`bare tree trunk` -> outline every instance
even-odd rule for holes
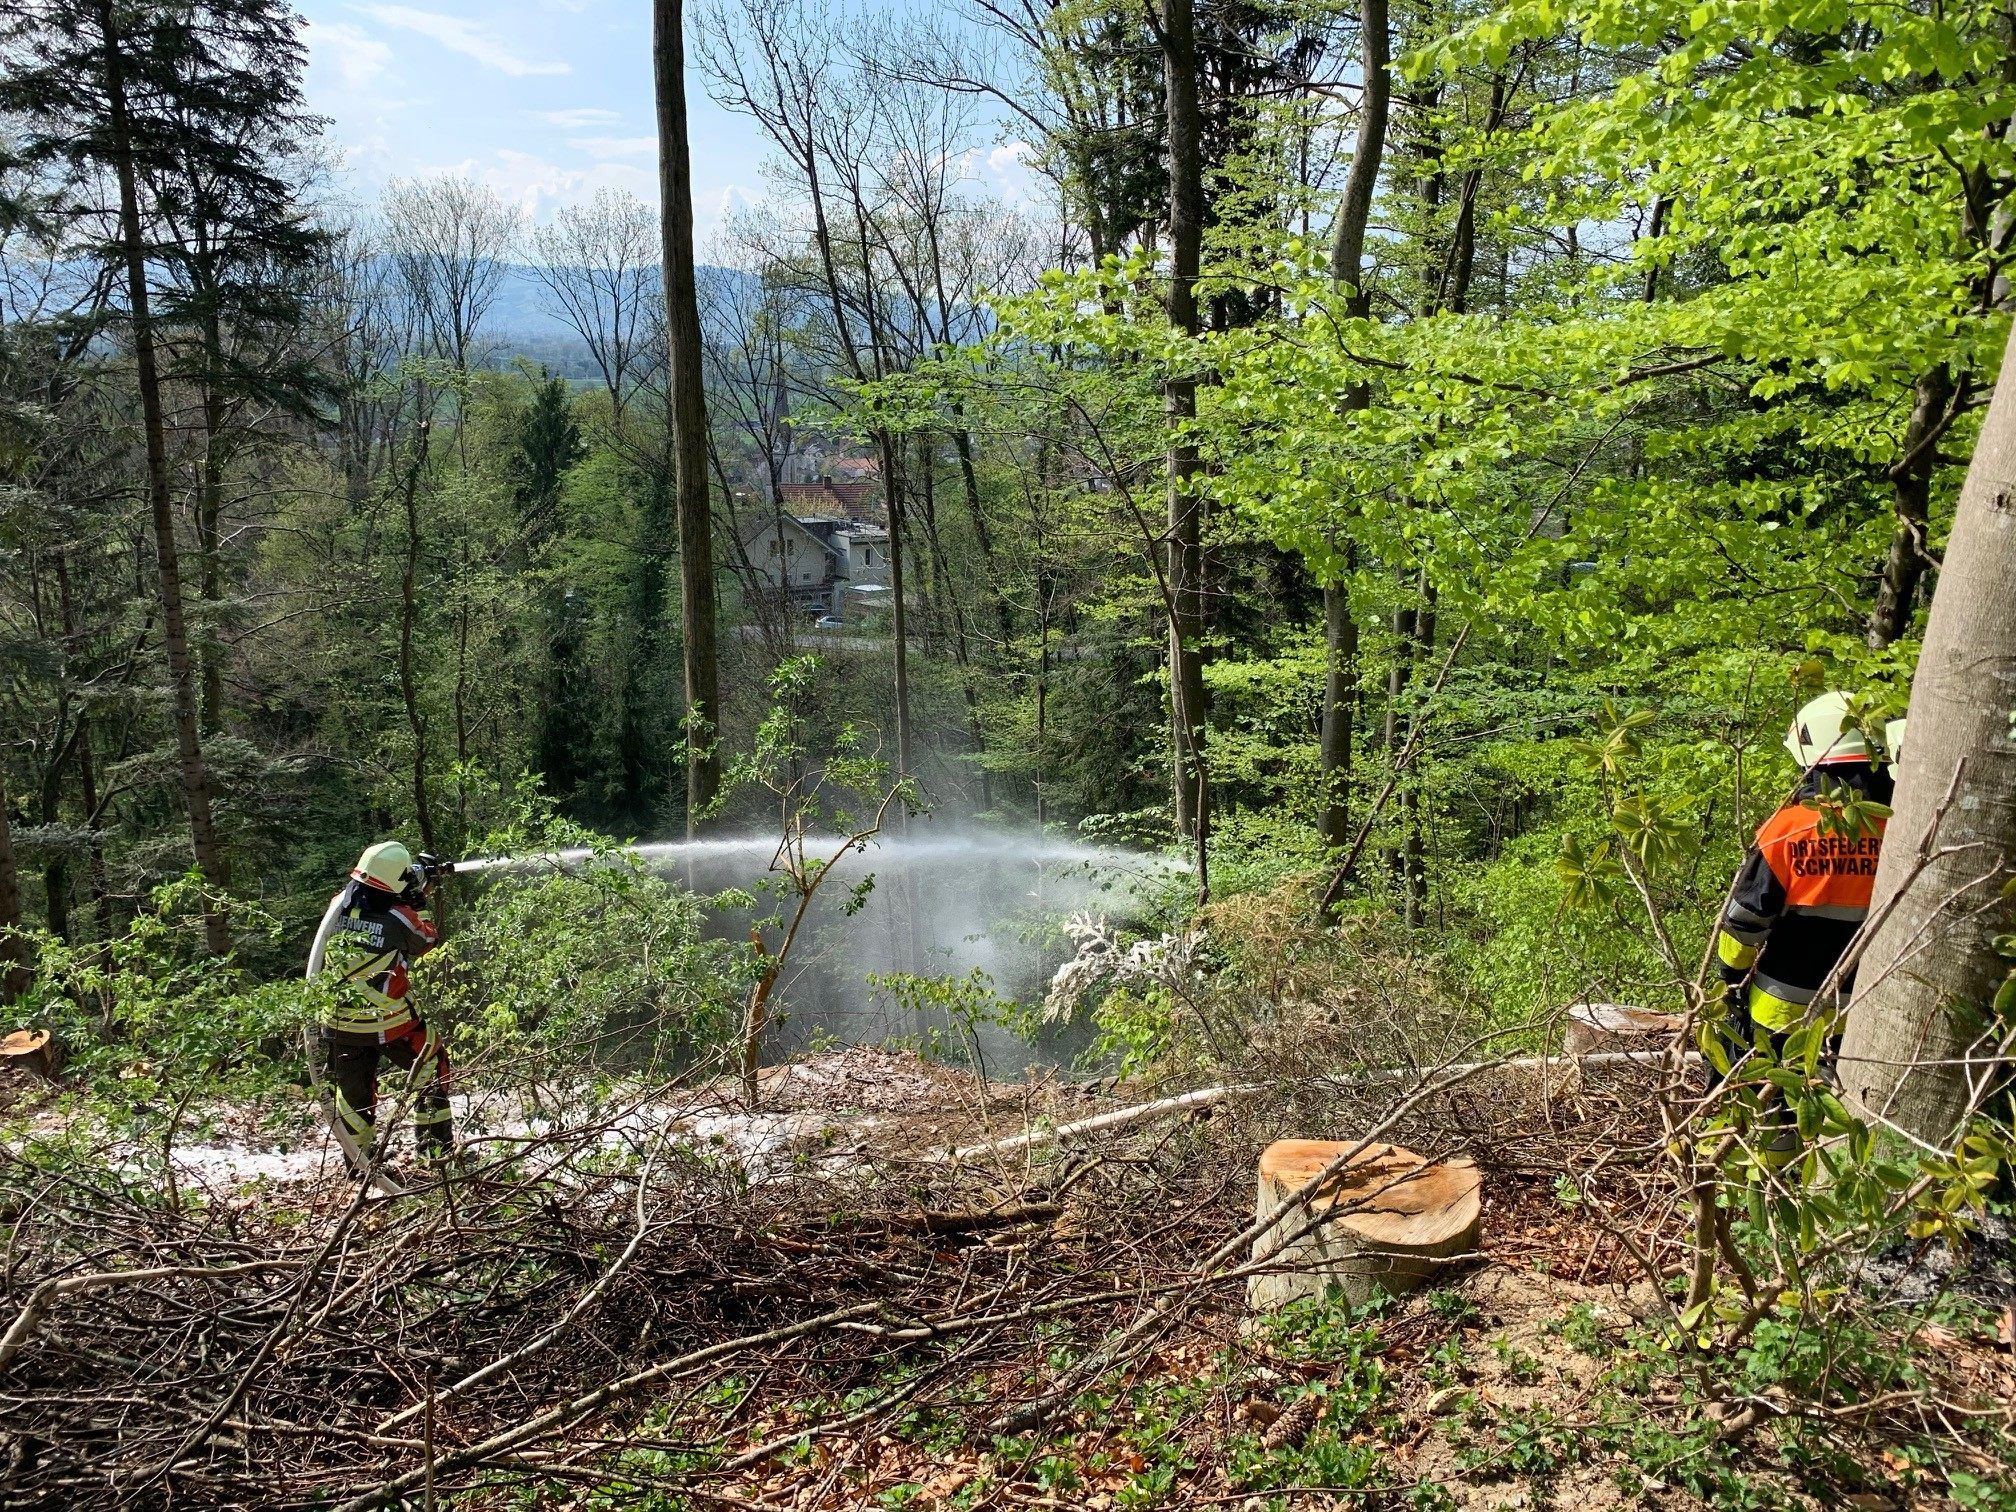
[[[27,945],[19,931],[23,925],[18,873],[11,831],[11,818],[4,760],[0,760],[0,1003],[12,1003],[28,986]]]
[[[1203,678],[1202,503],[1195,486],[1200,464],[1195,443],[1187,434],[1196,413],[1196,381],[1180,370],[1164,380],[1164,405],[1168,433],[1166,570],[1170,626],[1170,699],[1175,752],[1173,782],[1175,817],[1179,833],[1194,846],[1200,897],[1208,896],[1209,795],[1204,753],[1206,708]],[[1202,147],[1193,0],[1164,0],[1160,24],[1170,177],[1169,196],[1170,276],[1167,311],[1170,324],[1189,337],[1199,333],[1199,317],[1195,287],[1200,262],[1203,213]]]
[[[1390,624],[1394,642],[1392,662],[1388,668],[1386,694],[1381,733],[1381,745],[1388,760],[1397,766],[1400,754],[1400,708],[1412,679],[1414,653],[1417,630],[1417,609],[1403,608],[1393,612]],[[1380,854],[1382,870],[1397,880],[1401,878],[1405,829],[1403,824],[1403,841],[1398,844],[1382,844]],[[1407,797],[1400,795],[1403,812]]]
[[[49,932],[67,943],[71,941],[69,859],[66,850],[53,847],[46,855],[42,871],[45,917]],[[39,820],[46,826],[60,822],[65,772],[84,734],[81,715],[67,737],[51,753],[44,772],[39,797]]]
[[[2016,733],[2009,716],[2016,699],[2016,434],[2016,383],[1997,386],[1960,498],[1912,687],[1908,735],[1875,887],[1875,928],[1861,963],[1840,1061],[1842,1086],[1854,1104],[1933,1144],[1950,1148],[1966,1111],[1988,1083],[2006,1080],[2007,1064],[1993,1064],[1993,1049],[2009,1029],[1989,1007],[2009,964],[1992,949],[1995,935],[2007,926],[2000,892],[2016,871]],[[2014,337],[2003,370],[2016,373]]]
[[[1872,649],[1880,649],[1903,635],[1909,626],[1918,587],[1928,561],[1926,537],[1932,477],[1937,465],[1937,442],[1950,423],[1955,387],[1949,369],[1943,365],[1918,379],[1899,461],[1890,471],[1895,525],[1864,638]]]
[[[411,779],[416,820],[425,850],[435,851],[436,843],[427,782],[428,745],[426,720],[419,706],[414,654],[414,635],[417,617],[416,577],[420,545],[420,532],[417,511],[417,489],[427,461],[430,427],[426,420],[419,422],[414,454],[403,488],[406,541],[402,573],[399,660],[400,688],[412,743]]]
[[[968,734],[979,782],[979,808],[990,811],[993,805],[991,776],[987,768],[985,733],[965,611],[953,581],[951,566],[941,540],[935,510],[935,460],[929,435],[922,435],[918,440],[919,499],[927,546],[946,607],[952,638],[952,646],[968,720]]]
[[[687,825],[689,834],[720,789],[721,767],[718,748],[719,688],[717,629],[701,329],[697,304],[691,168],[685,88],[684,0],[653,0],[654,54],[660,158],[661,215],[668,343],[668,410],[675,467],[675,511],[680,552],[682,633],[686,703]]]
[[[985,516],[975,465],[971,433],[962,426],[952,432],[959,462],[964,499],[981,555],[983,568],[993,603],[1001,656],[1007,655],[1013,642],[1012,613],[996,558],[990,528]],[[963,415],[963,411],[955,404],[954,415]]]
[[[1320,752],[1324,801],[1318,827],[1325,845],[1340,850],[1348,843],[1354,732],[1353,716],[1357,675],[1358,629],[1352,613],[1347,573],[1350,556],[1347,551],[1347,564],[1336,580],[1324,587],[1326,669]]]
[[[1331,277],[1345,297],[1346,317],[1363,318],[1370,314],[1370,296],[1363,284],[1363,248],[1382,160],[1390,110],[1390,40],[1387,0],[1362,0],[1363,82],[1357,140],[1334,227],[1330,259]],[[1358,632],[1350,601],[1349,573],[1356,554],[1347,546],[1343,569],[1324,585],[1326,672],[1320,750],[1324,803],[1318,828],[1327,847],[1342,849],[1348,843],[1357,669]],[[1348,389],[1342,406],[1347,412],[1364,410],[1370,403],[1370,385],[1360,382]],[[1325,916],[1334,912],[1345,878],[1340,874],[1323,899]]]
[[[1425,915],[1427,873],[1421,812],[1421,792],[1418,763],[1401,793],[1404,838],[1403,845],[1404,922],[1408,928],[1419,928]],[[1436,634],[1436,592],[1423,573],[1422,600],[1413,617],[1414,636],[1411,657],[1417,663],[1425,664],[1434,646]]]
[[[223,955],[230,949],[230,929],[221,900],[230,883],[228,864],[214,823],[210,787],[200,742],[196,680],[187,637],[159,378],[151,322],[148,286],[125,89],[122,49],[110,0],[101,0],[99,9],[111,142],[119,193],[119,222],[145,442],[148,489],[163,617],[163,642],[170,678],[181,792],[190,825],[192,850],[199,871],[219,902],[206,915],[206,945],[213,955]]]
[[[80,716],[78,735],[78,763],[80,794],[86,824],[89,830],[88,853],[88,884],[98,939],[108,939],[116,930],[116,912],[113,907],[101,828],[101,803],[97,786],[92,727],[88,716]]]
[[[898,453],[891,436],[885,431],[877,434],[882,466],[884,499],[888,520],[894,667],[893,673],[897,740],[897,775],[899,780],[910,776],[913,770],[907,651],[907,625],[904,582],[903,504],[897,470]],[[907,806],[898,821],[907,829]]]
[[[219,620],[222,596],[221,538],[222,479],[219,451],[224,419],[218,388],[222,365],[222,337],[214,312],[204,320],[203,449],[198,462],[197,533],[199,560],[199,595],[205,615],[201,630],[201,729],[210,734],[220,729],[223,715],[222,654]]]
[[[77,761],[83,820],[89,832],[87,873],[89,894],[100,939],[109,938],[114,929],[107,915],[109,889],[103,844],[99,830],[101,805],[97,787],[92,726],[89,713],[79,712],[72,742]],[[76,655],[80,642],[66,554],[58,553],[53,560],[58,586],[60,616],[66,658]]]

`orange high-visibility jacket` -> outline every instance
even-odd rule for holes
[[[1840,833],[1815,802],[1824,781],[1881,804],[1890,802],[1892,783],[1887,771],[1860,757],[1822,764],[1808,773],[1795,797],[1762,825],[1722,916],[1718,948],[1722,976],[1734,991],[1748,981],[1747,1007],[1752,1021],[1776,1033],[1797,1024],[1868,915],[1885,825],[1879,816],[1859,833]],[[1846,1002],[1853,973],[1838,994]]]

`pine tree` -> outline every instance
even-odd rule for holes
[[[186,258],[187,246],[176,239],[199,199],[209,232],[270,257],[300,234],[302,225],[290,186],[269,161],[314,124],[301,111],[300,81],[305,61],[295,15],[270,0],[212,0],[165,5],[151,0],[48,0],[10,9],[0,27],[0,110],[17,124],[16,160],[26,169],[63,178],[73,224],[95,255],[124,276],[126,330],[141,408],[149,501],[180,786],[197,867],[220,896],[229,885],[229,866],[201,744],[197,679],[187,626],[163,393],[163,321],[223,314],[215,289],[195,304],[156,301],[154,279]],[[207,941],[214,954],[229,949],[229,925],[220,907],[207,919]]]
[[[567,384],[562,378],[546,376],[519,417],[509,462],[527,544],[538,542],[556,527],[561,489],[566,472],[586,454],[580,427],[574,417]]]

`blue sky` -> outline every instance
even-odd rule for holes
[[[458,173],[488,183],[539,219],[608,185],[657,202],[648,0],[415,0],[295,0],[308,23],[308,104],[331,121],[329,135],[344,157],[350,197],[367,204],[389,178]],[[703,249],[731,205],[760,198],[767,146],[754,124],[713,104],[698,76],[688,75],[697,230]],[[996,191],[1019,188],[1012,148],[977,154],[974,173]]]
[[[656,203],[656,172],[649,5],[641,0],[514,0],[485,4],[459,0],[296,0],[309,25],[308,104],[332,122],[328,133],[344,156],[353,196],[368,202],[389,178],[459,173],[487,182],[540,218],[605,186],[625,189]],[[765,146],[752,122],[724,111],[707,98],[702,79],[689,79],[697,217],[704,241],[732,199],[757,195]]]

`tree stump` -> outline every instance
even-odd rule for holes
[[[1396,1295],[1419,1286],[1440,1268],[1440,1261],[1475,1249],[1481,1226],[1480,1176],[1471,1160],[1459,1158],[1431,1164],[1417,1153],[1389,1144],[1370,1144],[1255,1243],[1253,1258],[1282,1268],[1249,1278],[1248,1301],[1255,1308],[1276,1308],[1299,1298],[1316,1296],[1335,1283],[1353,1305],[1362,1305],[1379,1292]],[[1256,1218],[1266,1219],[1292,1203],[1298,1191],[1358,1142],[1283,1140],[1270,1145],[1259,1158]],[[1296,1235],[1320,1214],[1324,1220],[1306,1234]]]
[[[1572,1056],[1608,1052],[1659,1049],[1659,1041],[1680,1031],[1681,1017],[1626,1005],[1603,1003],[1580,1003],[1569,1006],[1564,1043],[1566,1053]]]
[[[0,1038],[0,1065],[29,1072],[45,1080],[54,1081],[61,1059],[60,1049],[47,1030],[18,1029]]]

